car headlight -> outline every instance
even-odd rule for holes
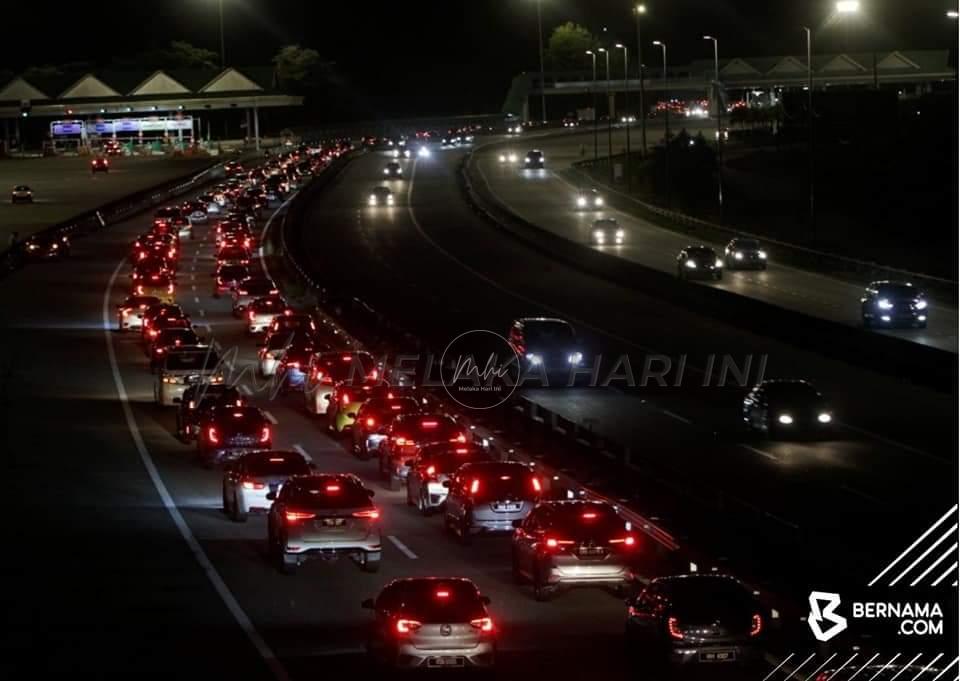
[[[577,204],[580,208],[585,206],[587,202],[585,198],[581,196],[577,198]]]
[[[624,241],[625,237],[625,231],[622,229],[618,229],[615,234],[615,240],[617,243],[621,243]]]
[[[604,203],[603,198],[599,197],[597,197],[594,202],[596,206],[602,206]]]
[[[425,147],[421,147],[418,152],[419,157],[428,157],[430,154],[430,150]]]
[[[884,310],[888,310],[893,308],[893,304],[887,299],[880,299],[877,303],[878,308]]]
[[[757,252],[760,259],[767,259],[767,254],[765,251],[761,250]]]
[[[783,425],[791,425],[794,421],[793,417],[789,414],[780,414],[778,417],[778,422]]]
[[[817,417],[818,421],[822,424],[826,424],[832,422],[832,415],[827,412],[822,412]]]
[[[593,234],[595,242],[596,241],[602,244],[605,240],[605,233],[601,230],[595,230]]]
[[[693,259],[689,259],[685,261],[685,266],[690,269],[695,269],[697,268],[697,264]]]
[[[927,308],[928,304],[925,300],[919,299],[917,300],[916,300],[914,305],[917,310],[923,310]]]
[[[542,356],[532,353],[527,353],[525,356],[530,363],[535,366],[542,364],[543,360]]]
[[[504,163],[502,162],[506,162],[507,158],[505,155],[501,154],[498,158],[499,162]]]
[[[715,268],[720,268],[723,266],[723,262],[720,258],[716,259],[714,264]]]
[[[581,352],[574,352],[569,354],[567,358],[569,364],[574,365],[578,365],[582,362],[583,356]]]
[[[742,252],[735,252],[734,254],[734,258],[737,260],[742,260],[743,258],[744,257]]]
[[[508,158],[508,159],[511,163],[515,163],[516,162],[518,158],[516,154],[510,154]]]
[[[387,168],[385,168],[383,172],[385,173],[383,174],[388,174],[389,176],[390,170]]]
[[[386,202],[391,205],[394,203],[394,196],[392,195],[388,195],[386,198]]]
[[[377,199],[375,195],[371,195],[368,201],[370,205],[376,205],[377,201]]]
[[[530,156],[526,156],[525,159],[526,162],[529,163],[531,162],[532,158]]]

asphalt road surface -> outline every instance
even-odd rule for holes
[[[561,176],[558,171],[568,169],[573,162],[592,157],[592,133],[537,139],[519,137],[508,144],[509,150],[518,153],[520,164],[500,163],[499,158],[505,147],[480,148],[476,155],[477,168],[482,179],[503,204],[525,220],[569,239],[664,272],[675,273],[677,269],[676,257],[682,248],[699,242],[686,235],[659,226],[647,220],[610,207],[596,211],[577,211],[574,203],[578,189],[593,186],[577,176]],[[727,271],[722,282],[696,282],[697,285],[718,287],[809,315],[852,326],[860,326],[860,297],[867,282],[857,283],[778,264],[775,246],[767,246],[771,263],[766,271]],[[877,331],[954,353],[958,353],[958,316],[956,305],[933,300],[930,307],[928,329],[901,329]],[[623,246],[590,244],[594,219],[614,217],[627,232],[627,241]],[[542,150],[547,160],[545,170],[522,169],[522,158],[531,147]],[[600,131],[600,154],[606,156],[606,131]],[[725,243],[706,243],[722,255]],[[614,146],[615,153],[619,152],[623,142],[622,131]]]

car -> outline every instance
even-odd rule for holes
[[[594,221],[591,230],[591,242],[595,245],[600,246],[611,245],[620,246],[626,241],[626,231],[618,222],[615,218],[602,218]]]
[[[615,588],[622,596],[637,578],[636,567],[639,541],[637,536],[612,505],[604,501],[570,500],[566,501],[542,501],[535,506],[523,521],[518,521],[511,543],[513,576],[518,583],[531,582],[537,601],[547,600],[561,588],[594,585]]]
[[[372,190],[368,198],[368,205],[373,206],[379,206],[383,205],[388,206],[393,206],[395,202],[394,193],[389,187],[381,186],[375,186]]]
[[[603,208],[605,204],[604,198],[596,188],[592,188],[585,190],[581,189],[577,193],[575,200],[575,205],[578,210],[598,210]]]
[[[244,264],[226,264],[222,265],[218,265],[215,271],[212,275],[214,279],[213,297],[218,298],[225,293],[229,292],[241,282],[250,276],[250,272],[248,266]]]
[[[171,219],[171,225],[175,233],[181,238],[185,238],[194,239],[193,226],[190,218],[186,214],[181,214]]]
[[[185,201],[181,206],[181,211],[189,220],[193,224],[207,223],[208,219],[207,209],[210,203],[197,199],[199,200]],[[191,229],[191,237],[193,236]]]
[[[572,369],[582,364],[584,356],[580,342],[572,325],[568,322],[559,318],[537,317],[525,317],[513,321],[507,336],[508,342],[519,357],[522,369],[527,373],[545,372],[548,376],[552,373],[561,373],[569,376]]]
[[[257,299],[267,297],[279,297],[279,290],[276,284],[270,279],[261,275],[254,275],[240,282],[231,293],[233,303],[232,307],[233,313],[236,317],[242,317],[248,305]]]
[[[909,327],[926,328],[928,323],[929,304],[924,291],[908,282],[886,281],[874,281],[866,288],[861,298],[861,319],[865,328],[877,327],[882,328]]]
[[[228,178],[229,177],[233,177],[241,174],[244,172],[244,168],[242,164],[238,161],[232,160],[224,164],[224,170]]]
[[[374,611],[367,639],[367,651],[373,660],[395,669],[436,669],[467,668],[490,669],[495,666],[497,645],[497,628],[487,608],[491,599],[482,595],[471,580],[460,577],[411,577],[391,580],[375,599],[365,599],[361,607]]]
[[[23,243],[22,251],[24,258],[29,261],[57,260],[70,256],[71,244],[68,237],[54,232],[39,232],[28,237]]]
[[[751,590],[735,577],[719,573],[692,573],[654,578],[628,604],[625,629],[628,650],[634,651],[639,659],[680,667],[741,665],[751,666],[762,662],[762,644],[767,623],[764,610]]]
[[[118,327],[118,331],[122,333],[129,330],[140,329],[143,324],[143,314],[146,309],[161,302],[160,299],[154,296],[145,296],[129,295],[117,307]]]
[[[361,385],[378,378],[380,369],[375,359],[370,353],[362,351],[349,351],[323,350],[313,354],[308,360],[306,367],[306,379],[303,387],[304,391],[305,407],[308,413],[319,415],[327,414],[335,387],[342,382],[346,382],[350,385]]]
[[[502,164],[507,163],[514,164],[518,162],[518,154],[513,151],[505,151],[498,154],[498,162]]]
[[[288,333],[296,331],[300,332],[306,337],[312,337],[317,333],[318,329],[316,322],[311,314],[307,313],[297,313],[291,312],[275,318],[268,330],[271,333],[279,333],[284,332]]]
[[[374,369],[365,379],[359,378],[355,380],[337,383],[331,396],[327,413],[328,428],[339,434],[346,434],[354,427],[359,409],[366,402],[372,399],[392,399],[400,397],[408,391],[404,387],[391,385],[381,378],[379,369]]]
[[[176,261],[167,257],[167,252],[153,251],[143,251],[134,264],[130,276],[133,282],[150,276],[156,274],[173,277],[175,273]]]
[[[285,352],[293,343],[303,343],[309,341],[309,336],[305,335],[302,330],[287,330],[275,331],[268,334],[259,345],[257,374],[264,378],[275,376]]]
[[[264,333],[278,315],[282,315],[289,309],[285,300],[280,295],[270,295],[257,298],[245,307],[247,322],[247,333],[254,335]]]
[[[172,275],[167,273],[156,272],[145,276],[136,280],[133,286],[133,294],[139,296],[149,296],[156,297],[166,303],[173,303],[175,300],[175,283]]]
[[[451,478],[443,483],[449,488],[443,511],[444,528],[458,537],[462,544],[469,544],[475,533],[499,533],[514,532],[516,521],[523,521],[541,499],[542,483],[528,464],[514,461],[492,462],[468,463],[460,467]]]
[[[161,330],[156,337],[152,338],[147,348],[147,354],[149,358],[151,370],[155,369],[166,354],[181,347],[198,345],[202,342],[191,327],[169,327]]]
[[[402,177],[402,168],[399,163],[395,161],[391,161],[386,164],[383,170],[383,174],[388,177],[393,178],[397,178]]]
[[[153,223],[153,229],[169,227],[174,217],[181,217],[181,212],[180,207],[170,206],[160,208],[155,211]]]
[[[701,245],[688,246],[681,250],[676,259],[677,275],[679,279],[686,280],[699,278],[704,279],[722,280],[724,263],[712,248]]]
[[[563,123],[563,127],[568,128],[579,127],[579,120],[575,118],[571,117],[565,117],[562,122]]]
[[[161,327],[158,323],[159,320],[168,317],[172,319],[183,319],[188,320],[189,318],[184,311],[179,305],[168,303],[158,299],[158,303],[148,305],[144,310],[142,314],[141,333],[141,337],[144,342],[149,342],[150,338],[154,337],[158,334]]]
[[[103,157],[92,158],[90,167],[91,169],[91,173],[94,174],[98,172],[109,173],[109,162],[107,158]]]
[[[422,448],[428,445],[442,443],[467,444],[467,434],[465,428],[453,417],[445,413],[430,412],[426,413],[396,415],[385,428],[384,437],[378,445],[379,473],[389,489],[394,489],[404,482],[409,472],[409,462],[418,456]]]
[[[276,368],[276,381],[280,393],[284,394],[292,390],[303,390],[306,382],[307,369],[308,363],[314,351],[312,340],[302,336],[288,345],[279,358],[279,363]]]
[[[211,346],[192,346],[167,353],[157,372],[154,393],[156,403],[162,406],[172,406],[180,403],[185,390],[191,385],[218,384],[225,383],[218,353]]]
[[[253,255],[248,249],[241,246],[228,245],[224,245],[217,250],[216,257],[218,267],[223,267],[231,265],[248,265]]]
[[[408,505],[415,506],[424,516],[442,507],[448,495],[448,487],[444,485],[456,472],[464,464],[488,460],[486,454],[478,447],[466,444],[440,443],[423,447],[416,458],[408,463],[410,470],[406,479],[406,499]]]
[[[525,156],[524,161],[524,167],[528,169],[543,169],[545,166],[545,157],[542,151],[538,150],[529,150]]]
[[[380,443],[386,436],[386,428],[395,417],[410,414],[419,414],[422,410],[422,402],[408,395],[398,394],[389,391],[387,395],[369,398],[361,404],[357,410],[352,431],[352,451],[359,459],[368,459],[373,452],[378,451]]]
[[[221,404],[204,415],[198,423],[196,442],[198,459],[207,466],[234,459],[247,451],[271,449],[273,435],[271,425],[263,411],[256,407]]]
[[[183,393],[177,413],[176,424],[176,433],[178,438],[186,442],[195,438],[198,433],[198,424],[212,410],[222,405],[237,406],[242,406],[246,405],[246,400],[235,385],[219,384],[202,384],[189,386]]]
[[[809,381],[797,379],[767,379],[752,389],[744,399],[742,405],[742,418],[747,427],[769,436],[795,435],[822,432],[830,428],[834,422],[834,414],[821,393]]]
[[[758,240],[750,238],[736,238],[729,241],[724,248],[724,266],[729,270],[751,269],[766,270],[768,257],[766,251],[762,249]]]
[[[292,575],[302,563],[313,557],[329,558],[347,556],[356,560],[365,572],[379,572],[382,552],[382,534],[379,509],[372,502],[374,492],[363,485],[359,478],[351,474],[313,474],[291,476],[276,493],[267,493],[266,499],[273,501],[268,517],[268,552],[281,572]]]
[[[109,139],[102,144],[102,152],[108,156],[118,156],[123,154],[123,146],[117,139]]]
[[[832,679],[852,679],[854,675],[861,675],[868,681],[894,681],[898,679],[932,681],[945,678],[946,671],[945,667],[946,663],[934,664],[943,656],[939,655],[927,664],[923,659],[914,664],[905,664],[888,662],[884,663],[864,664],[859,662],[837,663],[837,666],[828,665],[814,677],[814,681],[828,681]]]
[[[15,185],[11,191],[11,204],[24,203],[34,203],[34,197],[32,189],[26,185]]]
[[[291,476],[309,475],[312,471],[310,464],[302,455],[295,451],[269,450],[258,450],[244,453],[224,467],[222,490],[223,511],[234,522],[246,522],[249,513],[268,513],[273,502],[267,498],[267,494],[275,494]]]

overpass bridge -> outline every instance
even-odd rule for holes
[[[834,53],[813,55],[812,66],[814,89],[841,87],[865,87],[896,88],[903,96],[926,93],[956,79],[957,71],[950,63],[949,50],[896,50],[887,52]],[[580,107],[588,103],[587,96],[610,93],[609,111],[614,112],[616,94],[640,92],[640,78],[623,79],[622,63],[617,65],[610,80],[592,80],[591,70],[547,73],[543,83],[539,73],[523,73],[515,77],[503,105],[503,111],[521,116],[527,121],[530,117],[530,102],[539,100],[542,93],[551,98],[581,99]],[[807,88],[809,74],[806,56],[784,55],[769,57],[737,57],[720,60],[720,85],[727,95],[756,91],[769,93],[785,89]],[[714,79],[714,63],[712,59],[695,61],[686,66],[668,66],[666,80],[662,76],[662,67],[647,65],[642,86],[651,96],[649,101],[654,102],[669,93],[670,97],[709,98]]]

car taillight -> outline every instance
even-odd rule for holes
[[[563,546],[569,546],[574,544],[574,541],[561,539],[553,537],[547,537],[544,542],[544,546],[549,550],[557,550]]]
[[[255,319],[255,312],[251,309],[248,314],[248,318],[252,323]]]
[[[636,538],[632,535],[628,535],[620,538],[609,539],[609,543],[615,545],[622,545],[628,548],[633,548],[636,544]]]
[[[152,338],[156,338],[160,332],[156,329],[151,329],[148,333],[148,335]]]
[[[396,632],[399,634],[407,634],[417,630],[423,625],[416,620],[404,619],[401,618],[396,621]]]
[[[380,518],[380,513],[378,509],[372,508],[374,509],[366,509],[354,512],[353,517],[372,520],[376,520]]]
[[[136,293],[139,295],[143,295],[144,291],[144,287],[142,285],[138,285],[136,288]]]
[[[342,397],[342,402],[344,405],[349,404],[351,400],[349,394],[344,394]]]
[[[371,417],[368,417],[365,421],[365,423],[366,427],[371,428],[375,426],[375,419]]]
[[[241,483],[243,488],[249,490],[263,490],[266,486],[265,484],[254,480],[245,480]]]
[[[471,626],[479,630],[484,633],[490,633],[494,631],[494,626],[491,617],[484,617],[482,618],[474,619],[470,621]]]
[[[675,617],[669,617],[667,621],[667,627],[668,633],[670,637],[676,640],[684,640],[684,634],[680,631],[677,618]]]
[[[174,292],[174,286],[175,285],[171,284],[167,286],[167,291],[169,294],[173,294]]]
[[[542,490],[542,486],[538,478],[534,477],[530,479],[534,492],[539,494]]]
[[[474,495],[478,493],[480,486],[480,480],[476,478],[472,480],[470,488],[470,493]]]
[[[217,432],[215,428],[209,427],[207,433],[207,437],[210,442],[215,444],[219,442],[219,437]]]
[[[270,429],[268,426],[264,426],[261,432],[260,442],[264,443],[270,441]]]
[[[451,442],[462,443],[466,443],[466,438],[465,434],[461,433],[451,440]]]
[[[436,474],[436,467],[432,465],[431,465],[426,468],[425,472],[427,476],[433,478]]]
[[[763,627],[763,622],[762,618],[760,614],[754,614],[752,617],[751,628],[749,634],[752,637],[758,636],[761,632]]]
[[[288,523],[294,523],[299,521],[313,519],[316,513],[292,510],[285,511],[285,518]]]

